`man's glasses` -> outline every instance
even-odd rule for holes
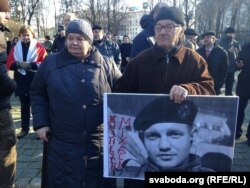
[[[169,31],[173,31],[176,27],[180,27],[182,25],[174,24],[168,24],[164,26],[160,25],[156,25],[154,28],[154,29],[156,33],[160,33],[162,31],[163,27],[166,32]]]

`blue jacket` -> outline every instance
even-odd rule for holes
[[[94,46],[98,49],[101,54],[105,56],[110,58],[115,61],[116,65],[117,65],[119,69],[121,65],[121,54],[119,46],[116,42],[112,41],[108,40],[110,41],[105,40],[102,40],[98,41],[94,41]]]
[[[142,51],[151,47],[154,45],[154,21],[151,15],[145,15],[141,18],[140,23],[140,24],[143,29],[143,31],[142,31],[134,38],[132,48],[130,53],[130,57],[133,58]]]
[[[92,174],[97,175],[101,172],[102,166],[103,118],[103,93],[107,92],[111,92],[116,81],[121,75],[114,62],[105,60],[94,47],[89,57],[83,61],[68,53],[67,49],[63,49],[58,53],[48,55],[37,71],[31,86],[31,94],[34,131],[42,127],[49,126],[51,130],[51,134],[49,138],[48,147],[46,181],[46,188],[82,187],[82,183],[89,187],[96,187],[100,182],[92,179],[87,175]],[[89,184],[89,182],[94,182],[94,184]]]

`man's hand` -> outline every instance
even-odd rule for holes
[[[48,127],[44,127],[39,129],[36,131],[38,137],[43,140],[43,141],[48,142],[48,133],[50,132],[50,128]]]
[[[170,93],[170,98],[172,101],[173,99],[175,103],[179,103],[179,104],[186,99],[187,95],[188,95],[188,91],[184,88],[180,86],[176,85],[175,85],[171,88]]]

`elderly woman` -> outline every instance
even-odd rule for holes
[[[32,109],[34,121],[34,128],[41,139],[48,143],[45,178],[45,182],[46,188],[84,187],[87,188],[111,188],[116,186],[115,180],[103,178],[103,151],[102,147],[103,143],[103,93],[112,91],[117,80],[120,78],[121,74],[114,62],[103,57],[96,48],[92,45],[93,37],[91,26],[86,20],[75,20],[70,22],[66,30],[66,47],[58,53],[48,55],[40,67],[33,81],[31,88]],[[49,138],[47,132],[50,132]]]
[[[21,106],[21,132],[16,136],[20,139],[27,135],[29,131],[30,123],[30,106],[31,108],[29,90],[30,92],[30,85],[32,81],[36,71],[38,67],[43,60],[47,53],[45,47],[34,38],[35,34],[33,29],[31,26],[23,25],[19,28],[19,39],[15,46],[12,49],[8,57],[7,62],[7,68],[14,71],[14,78],[17,84],[17,87],[15,91],[15,95],[20,97],[19,98]]]

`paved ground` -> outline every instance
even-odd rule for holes
[[[29,135],[18,141],[17,147],[18,157],[17,165],[16,186],[18,188],[40,188],[41,175],[42,147],[42,142],[36,139],[36,136],[34,132],[29,134]],[[246,144],[246,137],[242,136],[239,140],[236,141],[235,146],[235,151],[233,163],[233,171],[250,171],[250,148]],[[17,99],[13,99],[12,104],[13,108],[12,111],[15,123],[17,127],[17,132],[20,131],[20,114],[19,103]],[[244,131],[246,131],[246,122],[248,122],[250,118],[250,105],[249,103],[248,108],[247,118],[244,125]],[[118,183],[119,187],[122,188],[122,179]]]

